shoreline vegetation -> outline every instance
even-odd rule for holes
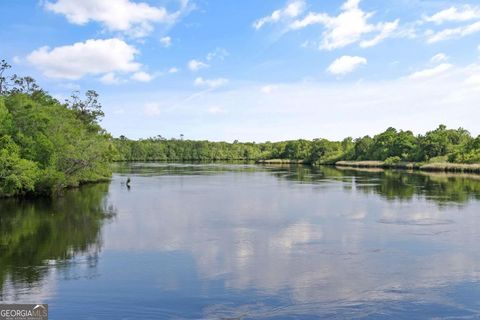
[[[225,161],[254,161],[261,164],[283,164],[330,165],[371,168],[387,168],[474,173],[480,173],[480,136],[474,137],[464,128],[450,129],[443,125],[424,134],[415,135],[410,131],[398,130],[391,127],[379,134],[357,138],[348,137],[340,141],[321,139],[307,140],[303,139],[275,142],[216,142],[184,139],[182,134],[179,139],[168,139],[158,135],[147,139],[131,140],[124,136],[115,139],[99,124],[104,115],[98,94],[92,90],[88,90],[83,99],[78,92],[73,92],[70,99],[60,102],[38,86],[32,77],[20,77],[15,74],[8,75],[11,66],[4,59],[0,63],[0,197],[49,196],[61,194],[64,189],[88,183],[105,181],[111,178],[113,162],[154,161],[204,162]]]
[[[98,94],[92,90],[86,91],[84,99],[75,91],[69,100],[62,103],[40,88],[32,77],[21,77],[15,74],[8,75],[10,66],[4,59],[0,63],[0,197],[51,196],[61,194],[63,190],[85,184],[110,180],[112,171],[110,164],[115,155],[112,137],[98,124],[103,115],[98,99]]]
[[[385,131],[372,137],[366,136],[355,139],[349,137],[339,141],[332,141],[325,139],[303,140],[305,139],[276,142],[266,142],[260,143],[248,142],[244,143],[236,141],[232,143],[177,139],[167,139],[161,136],[137,140],[131,140],[123,136],[114,141],[118,154],[116,161],[175,161],[184,162],[193,161],[197,162],[216,161],[253,161],[259,164],[281,165],[285,164],[330,165],[371,168],[385,168],[430,171],[437,171],[475,173],[480,173],[480,136],[474,137],[464,128],[450,129],[441,124],[437,129],[416,136],[410,131],[406,131],[389,128]]]
[[[413,163],[403,162],[395,163],[391,164],[380,161],[339,161],[334,164],[338,167],[355,168],[370,168],[391,169],[412,170],[416,170],[430,172],[441,172],[464,173],[476,173],[480,174],[480,164],[472,164],[450,163]]]
[[[309,163],[304,160],[280,159],[260,159],[262,160],[258,160],[254,163],[261,164],[297,164],[308,165]]]

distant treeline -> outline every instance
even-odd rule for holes
[[[476,163],[480,162],[480,136],[475,138],[465,129],[449,129],[441,124],[436,130],[430,131],[423,135],[415,135],[410,131],[404,131],[391,128],[373,137],[367,136],[355,139],[349,137],[341,141],[330,141],[326,139],[304,140],[297,140],[278,142],[252,143],[241,143],[236,141],[232,143],[222,142],[197,141],[178,139],[166,139],[161,136],[135,141],[122,136],[114,141],[118,154],[117,161],[205,161],[228,160],[254,160],[277,159],[300,161],[311,164],[332,164],[341,160],[359,161],[366,160],[376,160],[388,163],[405,162],[435,162]]]
[[[113,159],[115,152],[111,137],[98,124],[99,118],[103,116],[96,92],[88,90],[83,100],[75,92],[69,101],[62,103],[55,99],[40,88],[33,78],[7,74],[10,67],[3,59],[0,63],[0,197],[34,194],[50,194],[57,193],[67,187],[109,178],[111,174],[110,163]]]

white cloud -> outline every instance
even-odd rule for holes
[[[157,116],[161,114],[161,108],[159,104],[155,103],[146,103],[144,107],[144,114],[148,116]]]
[[[167,48],[171,46],[172,42],[172,40],[170,36],[165,36],[160,39],[160,43],[165,47]]]
[[[385,39],[391,36],[392,33],[396,30],[397,30],[399,24],[399,20],[398,19],[392,22],[382,23],[381,23],[377,25],[380,32],[378,35],[373,38],[369,40],[363,40],[360,44],[361,47],[366,48],[372,47],[376,45]]]
[[[449,58],[446,54],[442,53],[438,53],[430,59],[430,62],[434,64],[435,64],[447,61]]]
[[[453,65],[445,63],[443,63],[433,68],[425,69],[414,73],[409,76],[410,79],[421,79],[434,77],[444,73],[449,70],[453,67]]]
[[[367,59],[363,57],[355,56],[342,56],[334,61],[328,68],[327,71],[335,75],[343,75],[351,72],[358,68],[359,66],[368,64],[367,63]]]
[[[224,60],[229,54],[229,53],[226,49],[222,48],[216,48],[215,50],[209,53],[208,53],[206,57],[207,61],[211,61],[215,59],[222,60]]]
[[[278,88],[278,86],[274,85],[266,85],[261,87],[261,92],[265,94],[270,94],[277,90]]]
[[[476,33],[480,32],[480,21],[464,26],[453,28],[449,28],[436,32],[429,32],[427,42],[430,43],[434,43],[451,39],[460,38]]]
[[[324,26],[325,30],[322,35],[323,39],[319,47],[320,49],[331,50],[344,47],[353,43],[360,42],[360,46],[365,47],[371,47],[379,43],[392,35],[399,25],[399,20],[388,22],[383,22],[375,24],[371,24],[367,21],[373,16],[373,12],[365,12],[359,8],[360,0],[348,0],[341,7],[342,12],[337,16],[331,16],[325,13],[317,13],[311,12],[302,19],[297,20],[291,23],[289,27],[292,30],[298,30],[314,24],[320,24]],[[373,33],[378,33],[371,40],[361,40],[364,36]]]
[[[432,22],[437,24],[441,24],[447,22],[459,22],[480,19],[480,7],[474,7],[467,5],[460,8],[452,7],[438,12],[431,16],[426,16],[422,19],[427,22]]]
[[[209,62],[207,63],[198,59],[194,59],[190,60],[187,64],[188,69],[195,72],[200,70],[206,68],[210,67],[210,63],[214,60],[224,60],[229,54],[229,53],[226,49],[219,47],[214,50],[214,51],[210,52],[206,55],[205,60]]]
[[[332,18],[327,14],[323,13],[318,13],[310,12],[309,14],[302,19],[293,21],[290,25],[290,28],[294,30],[301,29],[305,28],[305,27],[316,24],[326,24],[330,22],[331,22]]]
[[[211,107],[209,107],[207,111],[208,113],[213,114],[222,114],[227,112],[221,107],[215,106]]]
[[[480,7],[476,7],[468,5],[463,5],[465,6],[457,7],[453,6],[447,9],[438,12],[430,16],[423,16],[423,22],[430,22],[439,25],[446,23],[465,22],[475,20],[477,20],[470,23],[454,27],[450,27],[439,31],[427,30],[426,34],[428,43],[434,43],[451,39],[460,38],[480,32]]]
[[[257,30],[261,28],[265,25],[270,23],[274,23],[278,22],[282,20],[291,19],[295,18],[302,14],[305,8],[305,1],[301,0],[297,0],[293,1],[290,1],[284,8],[276,10],[270,15],[264,17],[257,20],[253,23],[253,27]]]
[[[102,83],[110,85],[119,84],[123,82],[114,72],[109,72],[101,77],[100,80]]]
[[[205,79],[201,77],[199,77],[195,79],[194,84],[195,86],[202,87],[207,87],[212,89],[220,87],[225,85],[229,82],[228,79],[223,78],[209,79]]]
[[[88,40],[84,42],[80,42],[70,45],[53,48],[45,47],[40,48],[34,51],[27,56],[27,61],[42,71],[47,77],[68,79],[73,80],[79,79],[87,75],[98,75],[113,72],[122,72],[126,73],[138,71],[142,64],[135,62],[135,55],[139,52],[136,48],[126,43],[122,40],[113,38],[115,39],[97,40]]]
[[[204,62],[198,60],[193,59],[189,61],[187,65],[188,67],[191,71],[197,71],[201,69],[209,67],[209,65]]]
[[[170,13],[163,7],[159,7],[151,6],[144,2],[133,2],[129,0],[58,0],[55,2],[46,1],[45,6],[46,9],[55,13],[64,15],[71,24],[84,25],[92,21],[99,23],[110,31],[115,31],[124,32],[133,37],[143,37],[152,32],[156,23],[172,24],[189,8],[188,1],[182,1],[180,9],[176,12]]]
[[[136,81],[143,82],[149,82],[154,79],[154,76],[148,73],[141,71],[135,73],[131,76],[131,80],[132,79]]]
[[[465,84],[473,86],[480,88],[480,72],[479,74],[475,74],[470,76],[465,80]]]
[[[168,73],[173,74],[179,72],[178,68],[174,67],[171,67],[168,71]]]

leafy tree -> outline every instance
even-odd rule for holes
[[[97,123],[104,117],[104,113],[101,108],[102,107],[98,100],[99,96],[97,92],[93,90],[88,90],[85,94],[85,99],[81,99],[78,91],[73,92],[70,100],[66,100],[67,107],[77,112],[78,117],[86,124],[92,124]]]
[[[15,144],[10,136],[3,136],[0,140],[0,195],[6,196],[10,196],[18,194],[22,194],[33,191],[36,183],[39,176],[39,172],[37,166],[34,162],[20,158],[19,154],[20,148],[19,146]]]
[[[397,129],[390,127],[384,132],[379,134],[374,137],[374,144],[373,142],[371,153],[374,160],[384,160],[389,157],[393,156],[393,154],[396,150],[393,148],[395,140],[397,136]]]
[[[449,155],[449,162],[466,163],[480,163],[480,135],[476,139],[471,139],[467,142],[460,148],[459,148],[453,153]]]
[[[419,139],[417,160],[422,161],[427,161],[435,157],[446,156],[450,153],[454,152],[467,143],[471,138],[469,132],[461,128],[455,130],[449,129],[444,125],[440,125],[436,130],[427,132],[425,136],[421,136]]]
[[[355,155],[349,160],[367,160],[371,159],[371,150],[374,143],[374,140],[369,136],[364,136],[363,138],[359,138],[355,140],[354,150],[353,154]]]
[[[11,67],[6,61],[7,60],[1,60],[0,63],[0,96],[5,94],[8,90],[8,79],[5,74]]]
[[[288,141],[285,146],[285,148],[283,154],[283,158],[290,159],[299,160],[308,158],[311,152],[311,142],[304,140],[300,140]]]
[[[13,86],[12,93],[21,93],[31,95],[32,95],[44,92],[43,91],[32,77],[27,76],[25,77],[20,77],[14,74],[11,78],[12,83],[13,81]]]
[[[10,66],[2,61],[0,68],[1,81],[0,112],[0,196],[15,196],[29,193],[42,194],[51,194],[59,192],[65,187],[76,186],[82,183],[106,179],[112,174],[109,164],[117,153],[112,142],[112,138],[98,125],[97,120],[103,115],[97,94],[93,91],[87,92],[85,101],[77,100],[75,104],[68,106],[60,103],[39,87],[31,77],[6,76],[4,73]]]
[[[340,160],[343,154],[344,147],[346,147],[344,143],[334,142],[330,141],[326,139],[315,139],[312,144],[312,150],[310,155],[309,162],[316,164],[330,164]]]

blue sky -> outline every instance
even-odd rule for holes
[[[74,90],[96,89],[100,94],[106,115],[102,125],[115,136],[124,135],[133,138],[156,136],[177,137],[182,134],[191,139],[258,141],[324,137],[332,139],[378,133],[390,126],[422,133],[442,123],[452,127],[465,127],[476,135],[480,133],[480,6],[479,1],[403,0],[292,0],[288,1],[258,0],[228,1],[190,0],[152,1],[122,0],[0,1],[0,56],[10,61],[17,73],[31,75],[53,95],[63,100]]]

